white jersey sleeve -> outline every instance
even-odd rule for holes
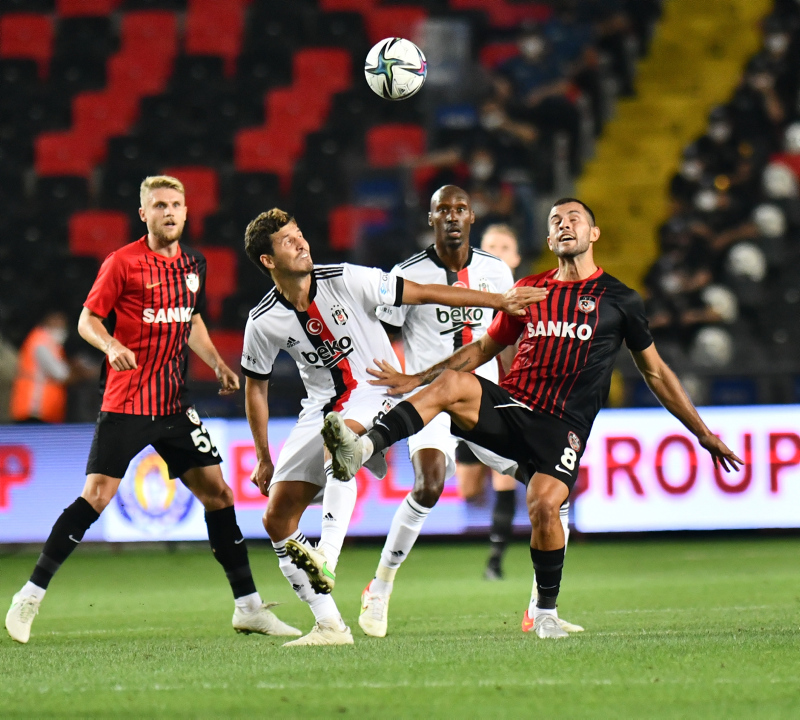
[[[242,370],[245,375],[260,380],[268,380],[272,372],[274,362],[280,348],[270,341],[268,337],[263,333],[258,319],[250,317],[247,322],[244,335],[243,349],[241,361]]]
[[[394,271],[388,273],[378,268],[371,268],[345,263],[343,267],[343,278],[346,288],[357,303],[370,313],[374,313],[380,305],[398,306],[402,303],[403,287],[403,278]]]
[[[403,326],[406,318],[409,306],[401,305],[382,305],[377,308],[376,315],[380,321],[389,325],[399,328]],[[399,266],[395,266],[391,272],[398,277],[406,278],[403,269]]]

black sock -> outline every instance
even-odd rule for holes
[[[536,607],[543,609],[555,609],[560,586],[565,555],[565,546],[557,550],[545,551],[531,548],[530,552],[536,577],[538,597]]]
[[[508,490],[504,491],[496,491],[492,519],[492,524],[490,534],[491,556],[499,560],[503,555],[512,533],[513,520],[515,512],[515,490]]]
[[[255,593],[256,589],[249,563],[247,549],[241,532],[237,524],[234,507],[230,506],[216,511],[206,511],[205,516],[210,545],[216,559],[224,569],[235,598]]]
[[[71,505],[64,510],[55,523],[30,578],[30,582],[44,589],[48,587],[50,581],[61,565],[82,540],[85,533],[92,524],[98,519],[99,515],[89,503],[83,497],[79,497]]]
[[[416,409],[409,401],[403,401],[380,419],[366,435],[372,441],[375,454],[392,445],[400,440],[411,436],[423,429],[424,423]]]

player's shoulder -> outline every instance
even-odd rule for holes
[[[194,260],[199,263],[206,263],[206,259],[204,254],[198,249],[192,246],[186,245],[181,244],[181,252],[186,258],[190,260]]]
[[[346,263],[339,263],[337,264],[331,264],[315,265],[313,272],[315,280],[330,280],[342,277],[347,269],[354,267]]]
[[[145,240],[145,236],[137,240],[127,243],[109,254],[106,258],[106,262],[112,262],[126,264],[134,261],[146,253]]]
[[[602,288],[606,289],[606,291],[610,291],[622,301],[637,301],[640,297],[639,293],[614,276],[604,270],[598,278],[598,285]]]
[[[271,310],[275,307],[278,302],[278,297],[276,288],[274,286],[262,299],[255,307],[250,310],[248,323],[254,322],[262,318]]]
[[[493,267],[508,267],[504,261],[498,257],[479,248],[472,248],[473,256],[473,261]]]
[[[426,249],[414,254],[407,259],[397,264],[397,267],[402,270],[405,271],[413,267],[430,260],[428,249]]]

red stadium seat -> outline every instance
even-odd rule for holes
[[[479,55],[481,64],[490,69],[496,69],[504,62],[520,54],[519,47],[516,42],[499,42],[487,44],[481,49]]]
[[[193,167],[177,167],[164,170],[163,173],[177,178],[184,184],[186,193],[186,203],[189,211],[191,238],[196,241],[203,237],[204,227],[204,222],[207,216],[216,212],[219,204],[219,197],[218,176],[214,169],[197,166]]]
[[[302,151],[304,140],[303,135],[286,135],[274,129],[261,126],[240,130],[234,137],[234,164],[238,172],[269,172],[279,176],[283,193],[288,191],[295,162]]]
[[[122,0],[56,0],[56,14],[60,17],[99,16],[106,16],[113,12]]]
[[[69,235],[69,250],[73,255],[94,257],[102,262],[108,254],[118,249],[130,241],[128,216],[123,212],[103,210],[92,210],[75,213],[70,217],[68,229]]]
[[[235,373],[240,374],[241,360],[244,336],[243,331],[233,330],[210,330],[209,334],[214,345],[224,361]],[[204,382],[215,382],[217,378],[213,370],[195,355],[190,362],[190,372],[192,380]]]
[[[220,316],[223,300],[234,293],[237,288],[237,255],[233,249],[224,247],[204,247],[202,251],[207,261],[206,292],[208,307],[208,314],[211,320],[217,320]]]
[[[233,0],[223,3],[218,0],[192,0],[189,5],[186,23],[185,52],[191,55],[212,55],[222,57],[225,61],[226,73],[232,76],[235,72],[237,59],[240,53],[243,33],[245,4],[240,1]]]
[[[368,38],[371,43],[376,43],[382,39],[390,37],[401,37],[413,40],[417,33],[417,28],[427,17],[427,13],[424,9],[413,6],[391,6],[371,8],[365,15],[365,21]]]
[[[369,208],[345,205],[332,209],[329,214],[329,247],[334,250],[345,251],[353,249],[358,243],[365,225],[385,222],[387,218],[387,212],[379,208]]]
[[[47,77],[50,62],[53,52],[53,25],[51,20],[47,15],[28,13],[8,13],[0,17],[0,57],[4,58],[25,59],[32,59],[38,63],[40,77]]]
[[[320,9],[325,12],[363,12],[372,6],[377,4],[377,0],[319,0]]]
[[[107,63],[107,86],[115,91],[123,92],[139,97],[147,95],[159,95],[165,90],[173,69],[172,56],[129,51],[124,53],[120,52],[111,58]]]
[[[125,135],[136,120],[138,115],[138,97],[123,89],[115,91],[110,89],[80,93],[73,100],[72,108],[73,120],[73,127],[76,132],[90,134],[105,139],[117,135]],[[104,151],[98,160],[104,159]]]
[[[406,160],[422,155],[426,149],[426,137],[425,130],[418,125],[396,123],[374,126],[367,131],[366,138],[367,157],[369,165],[375,168],[387,168],[394,167]]]
[[[293,57],[293,72],[294,86],[314,88],[315,92],[327,91],[333,94],[348,89],[352,84],[352,73],[351,54],[345,50],[341,49],[316,48],[297,51]]]
[[[121,47],[120,52],[126,56],[138,53],[174,58],[178,51],[178,43],[177,20],[175,13],[157,10],[155,11],[129,12],[124,15],[121,28]]]
[[[88,178],[91,174],[99,155],[103,153],[104,139],[88,135],[79,134],[72,131],[43,132],[35,138],[35,170],[38,176],[78,176]]]
[[[330,107],[330,96],[324,93],[303,92],[293,86],[286,88],[279,88],[268,92],[265,97],[265,111],[266,127],[298,136],[320,129],[327,118]]]

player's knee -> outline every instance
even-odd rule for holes
[[[540,528],[546,527],[553,523],[560,523],[560,518],[559,514],[560,508],[560,503],[556,502],[553,498],[545,496],[539,497],[528,498],[528,511],[530,520],[533,527]]]
[[[281,513],[277,503],[270,502],[267,507],[262,518],[265,531],[273,542],[278,542],[288,537],[291,533],[288,520],[285,514]]]
[[[101,513],[110,503],[116,493],[119,483],[117,480],[98,475],[91,475],[87,479],[81,496],[89,503],[96,512]]]
[[[412,498],[418,503],[424,507],[431,508],[436,504],[443,491],[445,479],[443,475],[434,474],[433,476],[429,475],[425,476],[421,482],[417,482],[412,493]]]

